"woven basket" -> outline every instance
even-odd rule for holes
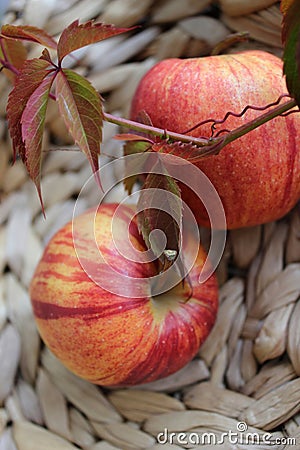
[[[300,331],[300,214],[297,208],[279,222],[229,233],[225,252],[218,269],[220,285],[220,307],[215,327],[196,358],[179,372],[167,378],[142,387],[127,389],[103,389],[83,381],[68,372],[42,344],[35,327],[28,294],[29,283],[44,246],[57,229],[71,219],[77,195],[90,175],[90,165],[74,147],[57,112],[54,102],[50,104],[44,145],[46,152],[43,168],[43,191],[47,220],[43,218],[35,189],[19,160],[11,167],[12,153],[5,120],[5,108],[10,86],[5,77],[0,77],[0,125],[0,273],[0,450],[76,450],[121,450],[196,448],[253,449],[270,448],[267,442],[259,447],[255,436],[279,440],[272,448],[300,449]],[[133,34],[113,38],[105,43],[84,48],[68,64],[89,78],[105,99],[105,110],[122,115],[128,114],[128,105],[140,78],[156,61],[169,57],[201,56],[209,54],[216,44],[235,31],[249,31],[250,40],[235,45],[234,49],[255,48],[264,49],[281,56],[280,35],[280,16],[278,3],[270,1],[255,2],[256,11],[239,9],[244,2],[222,1],[218,5],[207,0],[184,1],[180,0],[51,0],[11,0],[4,22],[34,24],[57,36],[74,19],[87,20],[92,18],[121,26],[142,25],[141,29]],[[122,147],[111,137],[119,131],[117,126],[105,123],[102,164],[122,153]],[[97,200],[95,189],[89,189],[80,199],[79,210],[83,211]],[[240,436],[252,433],[248,442],[237,444],[227,438],[222,445],[222,434],[230,431]],[[122,184],[117,184],[106,200],[119,201],[126,196]],[[195,438],[211,432],[210,444],[201,447]],[[35,56],[37,51],[33,46],[30,56]],[[167,443],[164,432],[166,428],[169,433]]]

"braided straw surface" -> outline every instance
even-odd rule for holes
[[[247,431],[260,434],[269,433],[272,438],[286,439],[287,445],[277,444],[271,448],[300,448],[300,212],[297,208],[279,222],[229,233],[225,252],[218,269],[220,285],[220,306],[217,320],[213,330],[197,356],[188,366],[166,379],[132,389],[102,389],[79,379],[65,369],[41,343],[33,318],[27,289],[33,272],[45,245],[56,230],[71,219],[76,197],[90,174],[89,164],[74,147],[58,114],[54,102],[50,102],[44,144],[46,151],[43,168],[43,193],[47,220],[43,218],[35,189],[19,160],[11,166],[12,152],[5,119],[5,108],[10,86],[3,74],[0,78],[0,314],[0,450],[114,450],[198,448],[196,444],[184,444],[177,433],[172,443],[160,444],[156,437],[166,428],[169,432],[190,434],[210,432],[219,437],[224,432],[241,430],[241,423],[248,427]],[[105,110],[126,116],[131,98],[139,80],[156,61],[171,57],[187,57],[208,55],[216,44],[235,31],[249,31],[249,41],[235,44],[234,50],[249,48],[265,49],[281,56],[280,29],[281,18],[278,3],[269,0],[252,2],[224,0],[219,3],[208,0],[59,0],[11,0],[3,22],[18,24],[29,24],[42,27],[56,36],[74,20],[84,21],[92,18],[121,26],[142,25],[138,32],[115,37],[106,42],[83,48],[68,64],[90,79],[105,99]],[[117,126],[105,123],[102,164],[123,152],[120,144],[111,138],[119,131]],[[80,210],[84,210],[96,201],[95,191],[91,188],[81,200]],[[127,194],[119,183],[108,196],[107,201],[119,201]],[[270,448],[253,445],[226,443],[218,446],[225,449]],[[33,58],[41,50],[30,46],[30,54]],[[209,444],[202,448],[219,448]]]

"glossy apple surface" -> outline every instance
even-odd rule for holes
[[[148,278],[157,273],[156,262],[144,263],[135,261],[131,262],[118,252],[114,244],[111,224],[117,205],[113,204],[104,204],[98,208],[96,216],[94,211],[88,211],[75,219],[77,233],[76,248],[82,250],[80,262],[74,247],[72,223],[68,223],[50,241],[36,269],[30,288],[30,293],[33,309],[40,335],[46,344],[65,366],[79,376],[91,382],[102,385],[131,385],[148,382],[164,377],[182,368],[196,353],[212,327],[216,317],[218,292],[215,277],[211,276],[205,283],[199,285],[198,278],[206,256],[200,247],[194,266],[189,275],[193,290],[192,296],[187,302],[181,287],[152,299],[150,285],[145,291],[145,296],[138,298],[130,297],[131,285],[130,277]],[[94,282],[82,268],[82,262],[96,273],[100,280],[107,276],[106,266],[99,261],[99,256],[94,250],[94,245],[88,232],[91,223],[95,223],[95,240],[99,249],[109,263],[124,279],[124,286],[120,287],[128,296],[117,295],[109,292]],[[146,248],[138,232],[136,220],[134,218],[130,225],[130,240],[134,247],[143,252]],[[123,217],[134,216],[134,206],[122,205],[121,210]],[[120,278],[108,280],[113,284],[120,282]],[[187,245],[198,245],[190,241]]]
[[[144,110],[149,114],[154,126],[168,130],[183,133],[198,123],[207,119],[222,119],[228,111],[239,113],[248,105],[262,107],[276,101],[281,94],[288,93],[282,72],[282,60],[268,53],[260,51],[249,51],[245,53],[189,59],[170,59],[159,62],[141,80],[132,102],[131,119],[137,119],[139,111]],[[216,156],[212,156],[196,164],[209,178],[217,190],[223,202],[229,229],[255,225],[275,220],[286,214],[296,203],[300,196],[300,114],[296,113],[285,117],[277,117],[228,145]],[[181,186],[183,198],[193,211],[198,222],[203,225],[209,225],[208,217],[204,208],[198,198],[185,186]],[[216,130],[227,129],[231,130],[244,124],[263,112],[249,110],[241,117],[230,117]],[[206,124],[188,133],[195,136],[211,137],[211,124]]]

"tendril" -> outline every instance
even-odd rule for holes
[[[217,135],[215,135],[215,129],[216,125],[222,124],[231,116],[238,118],[242,117],[248,110],[263,111],[268,109],[279,104],[283,98],[293,98],[288,94],[281,94],[277,100],[271,103],[264,106],[258,107],[260,106],[247,105],[240,113],[236,113],[231,111],[227,112],[223,118],[224,119],[207,119],[182,132],[181,134],[185,134],[189,133],[202,126],[209,123],[212,123],[211,128],[211,134],[210,138],[218,136],[220,133],[219,131]],[[285,116],[291,113],[297,111],[291,111],[280,116]],[[226,130],[227,133],[231,131]],[[223,130],[220,131],[223,132]]]
[[[291,114],[300,112],[299,111],[299,109],[297,110],[294,109],[289,111],[285,113],[283,113],[279,116],[282,117],[286,117],[290,115]]]
[[[214,136],[215,137],[219,137],[221,134],[228,133],[226,134],[230,133],[231,130],[227,129],[222,129],[218,131]]]

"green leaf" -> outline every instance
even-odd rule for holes
[[[22,114],[21,122],[22,130],[22,137],[25,144],[26,152],[26,161],[25,161],[28,172],[35,184],[40,198],[41,204],[43,205],[40,186],[42,155],[42,144],[46,113],[47,106],[51,87],[54,79],[54,75],[44,78],[43,80],[31,95]]]
[[[92,20],[80,25],[78,20],[76,20],[65,29],[62,33],[59,40],[57,49],[59,62],[61,62],[65,56],[78,49],[93,43],[101,41],[108,38],[131,30],[136,27],[128,28],[118,28],[108,24],[98,23],[94,23]]]
[[[62,69],[57,73],[56,80],[56,96],[58,103],[60,112],[71,135],[80,149],[88,157],[94,173],[98,170],[98,156],[100,153],[100,146],[102,139],[102,134],[103,114],[101,97],[88,80],[71,70],[67,69]]]
[[[140,193],[138,204],[138,223],[139,229],[147,246],[161,262],[161,270],[164,271],[173,264],[179,254],[182,225],[182,203],[180,190],[177,183],[168,173],[166,169],[159,161],[147,175],[143,188]],[[162,234],[153,231],[159,230],[165,235],[165,246],[162,245]]]
[[[5,38],[10,38],[28,41],[35,42],[47,47],[55,49],[57,48],[57,44],[55,40],[45,31],[36,27],[24,25],[20,26],[15,26],[10,24],[2,25],[1,31],[1,35],[7,37]]]
[[[26,163],[26,147],[24,141],[23,141],[21,121],[23,113],[29,99],[42,82],[45,77],[49,74],[49,64],[47,61],[36,58],[25,61],[19,75],[16,79],[15,84],[8,98],[7,109],[8,124],[13,146],[14,158],[19,155],[24,163]]]
[[[284,54],[283,58],[284,62],[284,73],[286,77],[286,82],[288,90],[291,96],[295,98],[296,102],[300,107],[300,2],[297,0],[281,0],[281,10],[283,14],[282,39],[284,47]]]

